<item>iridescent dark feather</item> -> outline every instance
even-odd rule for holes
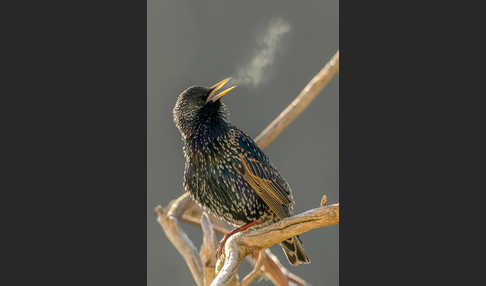
[[[174,110],[174,119],[184,141],[184,152],[186,160],[183,188],[190,193],[192,198],[197,202],[207,211],[221,218],[234,225],[239,226],[259,220],[265,221],[261,226],[291,215],[293,207],[292,189],[251,137],[228,122],[226,108],[220,100],[213,102],[205,103],[211,89],[200,87],[193,87],[183,92],[179,97]],[[292,264],[309,263],[309,259],[303,250],[302,243],[298,237],[294,237],[281,244],[288,259]]]

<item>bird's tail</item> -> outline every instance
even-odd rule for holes
[[[302,242],[299,236],[295,236],[280,243],[281,246],[288,260],[292,265],[296,266],[300,264],[308,264],[311,262],[310,261],[309,257],[305,254]]]

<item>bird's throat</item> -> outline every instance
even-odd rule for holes
[[[211,118],[206,118],[192,121],[190,125],[184,130],[185,136],[185,141],[196,141],[200,143],[207,143],[216,140],[220,137],[225,135],[228,131],[230,126],[226,119],[222,117],[213,117]]]

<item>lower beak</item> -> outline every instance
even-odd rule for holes
[[[233,86],[221,92],[216,94],[216,92],[222,88],[225,84],[231,80],[231,77],[229,77],[219,82],[210,88],[212,90],[211,91],[206,101],[206,105],[209,102],[214,102],[218,100],[227,93],[237,87],[235,86]]]

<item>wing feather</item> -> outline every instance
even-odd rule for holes
[[[240,154],[240,160],[242,168],[236,168],[245,181],[252,187],[259,196],[276,215],[281,218],[290,216],[289,208],[291,207],[292,202],[289,197],[289,193],[284,186],[280,185],[285,182],[279,178],[277,178],[278,174],[270,175],[271,174],[263,164],[259,161],[253,158],[247,158]],[[268,171],[266,173],[262,170]]]

